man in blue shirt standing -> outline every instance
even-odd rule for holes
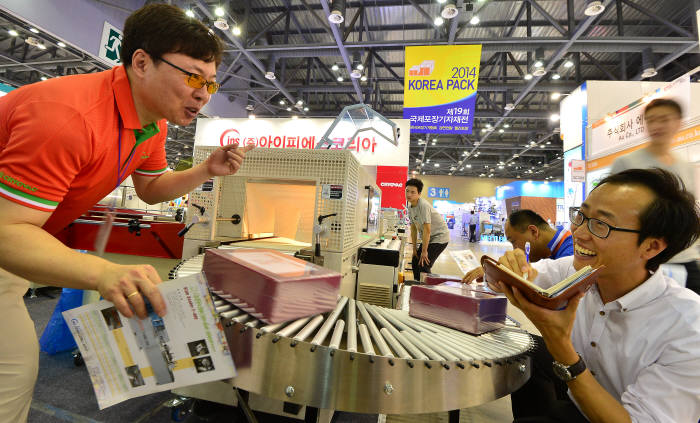
[[[530,242],[530,261],[535,262],[546,258],[555,259],[573,255],[573,240],[571,232],[560,227],[554,230],[538,213],[531,210],[524,209],[515,211],[509,216],[505,226],[505,233],[508,240],[515,249],[525,250],[525,243]],[[479,267],[468,272],[463,278],[463,282],[468,283],[483,275],[483,269]]]

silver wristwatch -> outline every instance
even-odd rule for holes
[[[568,366],[563,364],[556,361],[553,361],[552,365],[554,374],[560,379],[566,382],[572,381],[573,380],[586,369],[585,363],[579,353],[579,360],[572,365]]]

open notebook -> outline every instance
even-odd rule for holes
[[[487,281],[492,282],[501,282],[515,287],[532,302],[540,306],[551,309],[558,309],[566,306],[568,300],[576,295],[589,289],[591,285],[597,282],[598,274],[599,269],[594,269],[589,266],[583,268],[547,289],[542,288],[527,280],[492,258],[486,255],[481,258],[481,264],[484,269]]]

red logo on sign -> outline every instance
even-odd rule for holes
[[[220,146],[224,146],[232,144],[236,144],[241,145],[242,137],[239,132],[235,129],[226,129],[222,134],[220,138]]]

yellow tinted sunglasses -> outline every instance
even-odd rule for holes
[[[187,85],[198,90],[206,85],[208,94],[213,94],[217,92],[220,86],[220,84],[214,81],[207,81],[205,78],[198,74],[187,71],[177,66],[162,58],[159,59],[174,68],[182,72],[186,75],[186,81]]]

